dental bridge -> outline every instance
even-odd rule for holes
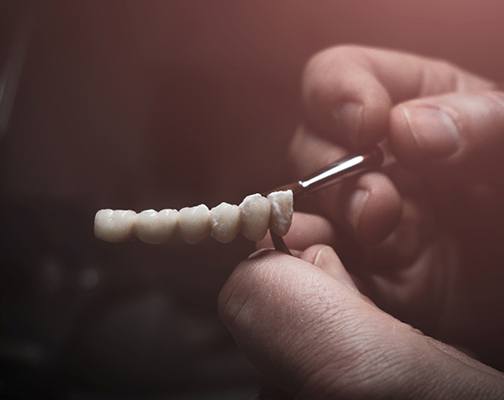
[[[152,244],[160,244],[179,238],[190,244],[196,244],[210,236],[221,243],[231,243],[240,233],[247,239],[256,242],[264,238],[269,230],[276,249],[287,254],[291,253],[282,239],[288,232],[291,225],[295,199],[369,170],[380,168],[384,161],[384,152],[377,147],[367,152],[350,155],[333,163],[305,178],[283,186],[265,195],[259,193],[247,196],[239,205],[232,205],[224,202],[211,209],[204,204],[193,207],[187,207],[180,210],[166,209],[160,211],[148,210],[137,213],[131,210],[120,210],[104,209],[97,212],[94,221],[94,231],[97,238],[108,242],[115,243],[127,241],[135,237],[145,243]]]

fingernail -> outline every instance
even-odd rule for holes
[[[314,259],[313,264],[316,266],[321,268],[321,267],[327,263],[327,259],[326,261],[327,256],[328,248],[324,246],[318,251]]]
[[[264,255],[273,251],[275,250],[272,248],[263,248],[251,253],[248,257],[248,259],[251,260],[259,258]]]
[[[421,152],[433,159],[446,157],[451,155],[459,149],[460,136],[458,128],[450,114],[436,106],[426,105],[417,105],[419,106],[402,107],[402,111],[416,144]]]
[[[355,232],[357,233],[360,222],[361,217],[369,196],[369,191],[362,189],[357,189],[351,196],[349,202],[350,207],[349,208],[349,216],[350,222]]]
[[[354,144],[358,144],[360,139],[360,132],[362,123],[363,113],[363,105],[359,103],[352,102],[348,102],[343,104],[334,111],[333,115],[336,120],[338,125],[342,131],[343,134],[349,139],[350,143]]]

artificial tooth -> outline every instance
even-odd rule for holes
[[[244,237],[253,241],[258,241],[264,238],[268,229],[270,217],[270,208],[271,208],[269,200],[259,194],[255,194],[246,197],[239,206],[241,217],[241,231]]]
[[[238,233],[240,228],[240,210],[238,206],[223,202],[210,210],[211,230],[211,236],[218,241],[222,243],[228,243],[234,240]]]
[[[186,243],[193,244],[198,243],[207,237],[210,232],[210,213],[208,207],[205,205],[198,205],[200,206],[184,208],[179,211],[179,229],[181,236]]]
[[[94,232],[96,237],[105,241],[115,243],[124,241],[130,238],[138,215],[134,211],[128,210],[117,210],[105,209],[97,212],[95,216],[94,227]]]
[[[172,237],[178,221],[178,212],[175,210],[163,210],[159,212],[152,210],[145,210],[138,214],[138,218],[135,227],[135,231],[137,238],[146,243],[153,244],[159,244],[170,239]]]
[[[164,209],[158,212],[158,223],[160,226],[160,232],[163,237],[163,241],[168,240],[173,237],[176,231],[178,226],[179,216],[179,212],[174,209]]]
[[[293,192],[290,190],[286,191],[272,192],[267,196],[271,203],[271,213],[270,228],[272,232],[280,236],[284,236],[289,230],[292,222],[293,208]]]

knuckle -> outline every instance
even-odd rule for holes
[[[357,45],[349,44],[343,44],[325,49],[324,49],[314,54],[308,62],[307,66],[316,68],[325,66],[328,64],[332,64],[336,59],[336,61],[362,54],[365,48]]]
[[[336,63],[350,59],[357,55],[361,54],[364,48],[354,45],[340,45],[335,47],[327,48],[316,53],[310,58],[305,67],[305,74],[316,76],[318,72],[326,72],[328,68],[333,67]]]
[[[340,45],[338,46],[322,50],[312,56],[305,66],[304,75],[304,81],[311,91],[315,93],[322,94],[326,92],[327,88],[327,78],[333,75],[332,73],[339,64],[351,61],[362,54],[364,48],[354,45]]]

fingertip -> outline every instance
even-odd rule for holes
[[[322,137],[306,126],[302,125],[296,131],[290,143],[288,151],[289,158],[292,162],[297,174],[303,175],[310,174],[341,158],[347,154],[347,150],[340,146],[336,145],[327,139]]]
[[[220,318],[227,327],[232,330],[237,325],[236,320],[239,314],[244,315],[243,311],[243,307],[250,297],[254,287],[260,280],[264,279],[261,272],[264,268],[263,266],[267,267],[275,257],[281,255],[273,250],[262,249],[253,253],[236,267],[222,288],[218,296],[218,310]]]
[[[256,248],[259,252],[260,251],[264,249],[273,248],[273,243],[270,232],[268,231],[265,237],[256,243]]]
[[[402,104],[393,108],[390,115],[390,133],[389,140],[390,146],[395,157],[400,161],[402,165],[409,166],[413,166],[421,160],[421,155],[418,151],[415,140],[411,133],[410,120],[408,107],[404,104]]]
[[[355,149],[366,147],[376,143],[384,136],[388,123],[388,117],[391,106],[391,100],[386,90],[368,68],[365,62],[362,49],[354,46],[340,46],[317,54],[310,60],[305,70],[303,82],[303,97],[307,122],[320,132],[333,141],[338,142]]]
[[[354,233],[358,240],[365,244],[372,245],[379,243],[388,236],[399,222],[402,210],[402,199],[396,187],[388,177],[380,173],[369,173],[359,178],[357,182],[356,188],[350,192],[347,202],[347,209],[346,213],[347,219]]]
[[[451,93],[409,101],[397,106],[391,113],[391,126],[390,141],[393,152],[401,163],[418,171],[430,172],[436,169],[437,175],[462,178],[461,167],[471,165],[472,174],[463,174],[466,181],[469,175],[484,174],[496,156],[496,149],[503,147],[502,132],[504,125],[504,94],[492,91],[479,91],[467,93]],[[476,166],[483,167],[479,170]]]
[[[336,280],[354,290],[358,290],[353,280],[348,272],[343,265],[339,257],[332,247],[320,244],[317,244],[310,247],[300,254],[301,259],[317,267]]]
[[[283,239],[287,246],[292,251],[300,250],[302,251],[315,244],[333,244],[336,240],[336,234],[332,225],[328,220],[321,216],[317,215],[299,212],[294,212],[290,230]],[[270,248],[274,246],[269,232],[264,239],[257,243],[256,247],[259,249],[264,248]]]
[[[324,248],[329,246],[320,244],[316,244],[309,247],[301,253],[299,257],[303,260],[313,265],[315,261],[319,252]]]
[[[233,284],[239,282],[243,282],[248,285],[254,286],[258,283],[257,281],[264,278],[266,279],[269,277],[263,276],[264,271],[275,268],[273,267],[280,264],[285,264],[301,262],[300,259],[280,252],[272,248],[264,248],[253,252],[244,260],[238,264],[225,284],[221,292],[230,292],[228,286],[237,286]],[[283,271],[279,271],[279,273],[283,273]]]
[[[459,150],[461,143],[460,131],[458,126],[456,112],[446,107],[435,103],[412,101],[396,107],[391,114],[391,128],[390,139],[392,148],[399,160],[405,165],[412,167],[418,166],[426,162],[434,162],[440,160],[447,159]]]

